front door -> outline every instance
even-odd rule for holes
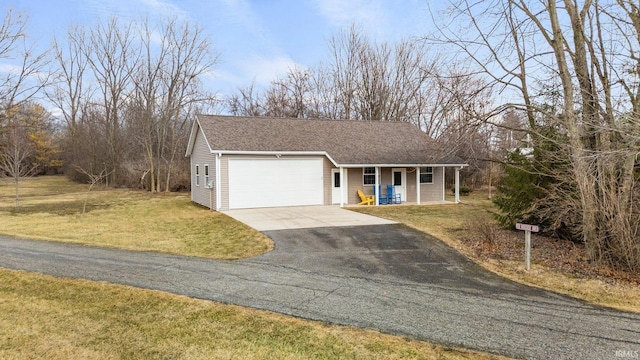
[[[332,204],[340,204],[341,198],[340,199],[341,193],[341,181],[340,170],[338,169],[332,169],[332,174],[331,178],[332,184]],[[346,203],[346,198],[342,201]]]
[[[393,168],[392,171],[392,182],[394,189],[395,194],[400,194],[401,198],[401,201],[406,201],[406,168]]]

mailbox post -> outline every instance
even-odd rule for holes
[[[531,238],[531,232],[538,232],[540,228],[536,225],[532,225],[519,223],[516,223],[516,229],[525,231],[525,266],[526,270],[530,270],[530,258]]]

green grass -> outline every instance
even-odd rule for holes
[[[334,325],[288,317],[273,313],[189,298],[155,291],[137,289],[125,286],[79,280],[59,279],[43,275],[0,269],[0,358],[5,359],[81,359],[360,359],[495,359],[500,357],[475,352],[452,349],[423,342],[351,327]]]
[[[223,259],[234,259],[255,256],[268,251],[273,247],[272,241],[262,234],[235,220],[218,212],[212,212],[191,202],[188,194],[152,194],[142,191],[96,188],[87,194],[88,185],[74,184],[63,177],[38,177],[21,181],[21,205],[16,209],[13,186],[5,184],[0,186],[0,234],[28,238],[134,250],[158,252]],[[86,201],[86,213],[82,209]]]

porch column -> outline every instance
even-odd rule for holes
[[[375,202],[375,206],[378,206],[379,204],[379,177],[380,171],[379,167],[375,167],[375,179],[374,190]]]
[[[443,166],[442,169],[442,200],[444,203],[446,196],[446,183],[445,181],[446,167]]]
[[[456,167],[455,170],[455,203],[459,203],[460,202],[459,187],[459,175],[460,167]]]
[[[339,168],[340,174],[339,172],[340,180],[340,206],[341,208],[344,207],[344,195],[346,190],[344,186],[345,186],[344,177],[344,168],[342,167]],[[334,180],[333,178],[332,181]]]
[[[421,201],[421,196],[420,175],[420,167],[416,167],[415,169],[416,173],[416,199],[417,205],[420,205]]]

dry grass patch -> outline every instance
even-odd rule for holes
[[[235,259],[259,255],[272,249],[272,241],[262,234],[235,220],[217,212],[212,212],[192,203],[188,194],[152,194],[142,191],[97,188],[88,194],[87,212],[83,214],[82,209],[87,196],[88,186],[73,184],[63,177],[41,177],[23,180],[21,187],[22,204],[17,210],[14,205],[13,188],[8,185],[0,185],[0,232],[4,235],[44,240],[58,241],[131,250],[150,251],[224,259]]]
[[[139,359],[160,358],[185,359],[497,359],[502,357],[474,352],[452,349],[423,342],[350,327],[331,325],[284,316],[273,313],[189,298],[155,291],[141,290],[124,286],[78,280],[60,279],[48,276],[0,269],[0,346],[0,359],[32,358],[63,359],[75,358],[92,359]]]
[[[606,270],[602,271],[581,260],[581,253],[571,242],[534,236],[532,240],[532,268],[529,272],[524,269],[524,236],[522,232],[500,229],[491,214],[496,209],[483,192],[474,192],[470,196],[461,198],[462,204],[423,206],[387,206],[350,208],[352,210],[385,218],[400,222],[438,238],[489,270],[518,282],[566,294],[598,305],[640,313],[640,277],[636,274],[620,274]]]

